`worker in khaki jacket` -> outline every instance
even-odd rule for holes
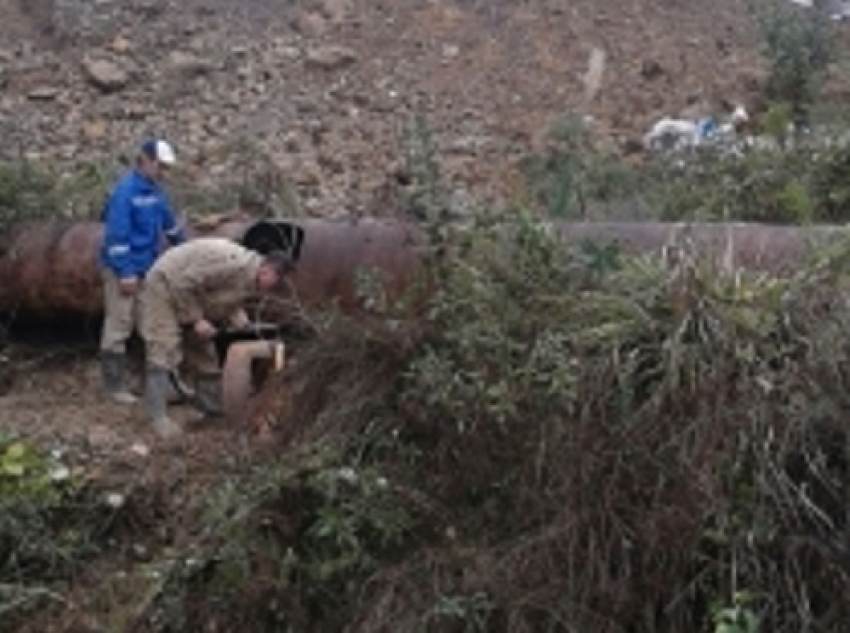
[[[283,251],[262,255],[227,239],[211,237],[195,239],[170,249],[161,256],[149,271],[141,299],[140,331],[145,343],[147,360],[145,404],[156,430],[163,436],[173,436],[181,430],[167,415],[167,394],[170,375],[177,370],[185,355],[187,363],[193,366],[197,377],[195,405],[205,414],[220,415],[219,390],[220,372],[213,342],[218,327],[227,326],[238,329],[249,326],[249,320],[243,306],[247,298],[255,294],[270,291],[280,284],[292,267],[290,259]]]

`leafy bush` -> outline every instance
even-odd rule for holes
[[[59,209],[57,200],[48,193],[54,190],[55,184],[53,175],[43,170],[35,168],[27,163],[13,164],[0,164],[0,217],[3,224],[0,229],[5,227],[7,223],[17,218],[30,216],[42,213],[57,213]]]
[[[523,160],[520,166],[527,182],[529,202],[548,216],[561,219],[577,219],[586,217],[591,203],[616,201],[624,197],[633,197],[642,187],[640,173],[622,162],[618,157],[595,145],[590,130],[584,121],[569,115],[553,126],[547,147],[543,154],[530,156]]]
[[[9,589],[0,593],[0,609],[5,621],[14,621],[17,611],[32,607],[32,603],[43,597],[47,592],[29,586],[31,582],[46,583],[66,571],[77,543],[73,529],[59,530],[52,524],[63,502],[74,488],[68,468],[52,456],[25,442],[0,437],[0,586]]]
[[[654,188],[646,195],[661,220],[746,221],[785,224],[842,223],[848,220],[850,193],[847,189],[848,149],[839,144],[823,145],[799,143],[783,149],[750,149],[737,157],[709,151],[694,154],[688,163],[679,162],[675,157],[658,157],[647,168],[645,183],[655,182]]]
[[[119,508],[100,492],[86,485],[80,474],[65,461],[61,454],[47,451],[30,442],[16,438],[0,436],[0,617],[0,630],[18,631],[35,609],[43,607],[45,601],[62,603],[63,599],[56,587],[60,585],[109,546],[110,536],[123,527],[119,516],[125,509]]]
[[[158,627],[164,623],[178,630],[201,630],[211,619],[237,630],[307,630],[311,625],[337,630],[345,623],[339,618],[356,603],[360,585],[406,542],[413,518],[399,499],[397,488],[373,467],[358,468],[341,464],[338,451],[322,451],[267,464],[224,485],[207,506],[202,537],[195,542],[191,558],[180,559],[171,567],[155,602],[145,615],[145,621]]]
[[[342,605],[351,631],[456,630],[519,631],[523,630],[676,631],[751,627],[755,617],[767,631],[797,631],[814,621],[827,630],[839,620],[843,573],[836,548],[846,527],[840,488],[847,457],[835,446],[843,425],[846,310],[834,293],[848,250],[843,243],[792,279],[719,272],[694,255],[671,265],[655,258],[627,257],[602,246],[566,249],[541,225],[520,216],[500,226],[478,225],[444,244],[439,283],[428,314],[428,327],[408,331],[407,367],[363,409],[344,397],[328,398],[316,417],[319,429],[296,435],[302,443],[317,435],[357,438],[378,427],[393,440],[394,451],[366,451],[384,471],[398,472],[428,511],[429,528],[375,572],[360,600]],[[382,336],[372,323],[367,338],[392,358],[404,338],[396,324]],[[316,353],[345,355],[340,341],[364,340],[348,321],[345,334],[316,342]],[[365,365],[358,361],[321,379],[337,386],[363,374]],[[795,607],[798,590],[810,597],[806,609]],[[745,604],[735,601],[744,587],[754,596]],[[297,405],[286,425],[298,424]]]
[[[737,220],[789,224],[802,224],[821,219],[810,191],[811,151],[789,151],[781,154],[771,151],[752,150],[737,158],[711,152],[695,156],[693,161],[684,166],[662,161],[656,168],[658,184],[654,193],[660,220]]]
[[[405,158],[405,170],[410,181],[405,203],[408,211],[415,217],[430,221],[437,221],[447,211],[448,197],[442,176],[438,155],[438,148],[434,133],[424,112],[418,109],[412,116],[404,132]]]
[[[99,218],[115,172],[101,165],[83,163],[76,165],[74,171],[64,171],[54,164],[38,163],[22,160],[11,162],[0,162],[0,233],[13,221],[24,219],[55,217],[64,217],[88,219]]]
[[[521,208],[532,209],[544,217],[566,220],[630,220],[651,218],[667,221],[746,221],[787,224],[842,223],[848,218],[848,173],[847,122],[832,112],[821,112],[812,130],[792,132],[793,112],[787,103],[777,102],[762,116],[760,124],[765,133],[749,147],[742,136],[737,142],[649,156],[636,166],[596,146],[586,129],[571,118],[554,129],[547,149],[540,155],[527,157],[521,164],[525,178]]]
[[[769,66],[769,74],[766,88],[769,99],[789,103],[796,115],[804,116],[817,97],[824,81],[829,64],[833,61],[835,53],[834,37],[830,21],[819,11],[800,12],[788,2],[773,1],[759,17],[759,25],[762,38],[763,51]]]
[[[823,439],[841,428],[842,386],[820,373],[840,371],[844,352],[823,353],[840,340],[846,317],[836,303],[831,317],[819,312],[817,330],[805,325],[813,289],[833,283],[819,276],[787,280],[749,278],[741,273],[727,277],[688,259],[671,269],[650,260],[621,258],[600,273],[587,265],[586,252],[567,252],[540,227],[520,222],[514,244],[481,238],[472,251],[453,264],[433,306],[434,331],[412,363],[400,401],[407,412],[407,439],[418,446],[421,472],[430,474],[426,488],[440,506],[453,509],[453,526],[478,554],[463,564],[462,582],[442,581],[442,591],[457,595],[486,594],[493,607],[488,630],[534,629],[544,625],[597,630],[696,631],[708,624],[707,604],[739,587],[752,587],[760,597],[753,608],[771,631],[798,631],[806,618],[834,618],[828,606],[841,585],[840,565],[816,543],[840,541],[844,522],[840,492],[844,456]],[[775,582],[780,576],[812,593],[815,613],[793,612],[793,596]],[[450,551],[438,561],[423,559],[421,565],[459,571]],[[424,613],[426,595],[407,595],[407,614]],[[812,508],[803,492],[810,484],[820,491]],[[819,392],[812,393],[810,377],[820,375]],[[818,475],[802,463],[825,465]],[[520,596],[536,595],[533,608]],[[392,581],[386,591],[400,591]]]
[[[850,147],[839,147],[830,150],[811,162],[810,186],[819,217],[825,220],[842,223],[847,221],[848,210],[850,206]]]

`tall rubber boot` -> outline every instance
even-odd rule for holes
[[[196,380],[195,397],[193,403],[196,409],[206,416],[212,418],[217,418],[223,416],[223,411],[221,393],[221,373],[202,373],[197,376]]]
[[[146,376],[145,405],[153,426],[157,433],[164,438],[174,437],[182,433],[181,429],[167,414],[167,396],[169,389],[169,371],[163,368],[148,365]]]
[[[102,352],[100,360],[103,384],[108,397],[113,401],[117,403],[130,405],[137,402],[137,398],[126,389],[124,385],[126,360],[124,354],[109,352]]]
[[[167,404],[171,405],[178,404],[182,404],[193,401],[195,397],[195,392],[180,375],[178,371],[170,373],[169,388],[167,395]]]

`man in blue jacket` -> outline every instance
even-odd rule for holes
[[[133,404],[137,398],[126,389],[124,382],[126,344],[136,328],[138,315],[138,299],[145,276],[160,254],[163,235],[172,246],[186,241],[185,231],[178,224],[167,196],[161,185],[166,171],[176,160],[174,149],[164,140],[152,139],[144,142],[140,149],[135,168],[121,178],[111,193],[104,210],[105,231],[100,256],[104,289],[104,320],[100,345],[102,378],[109,398],[121,404]]]

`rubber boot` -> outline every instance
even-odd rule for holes
[[[154,428],[159,435],[165,438],[173,437],[182,433],[181,429],[167,414],[167,396],[169,388],[169,371],[163,368],[148,365],[146,376],[145,405]]]
[[[110,352],[102,352],[101,357],[101,368],[103,384],[108,397],[116,403],[129,405],[137,402],[137,398],[127,390],[124,385],[125,371],[125,354]]]
[[[177,371],[171,373],[169,383],[169,389],[167,393],[167,405],[183,404],[194,401],[195,396],[195,392],[182,378]]]
[[[223,416],[223,411],[221,399],[221,375],[218,373],[206,373],[197,375],[195,383],[195,396],[193,400],[194,407],[202,414],[195,422],[199,422],[208,421],[212,418],[219,418]]]

